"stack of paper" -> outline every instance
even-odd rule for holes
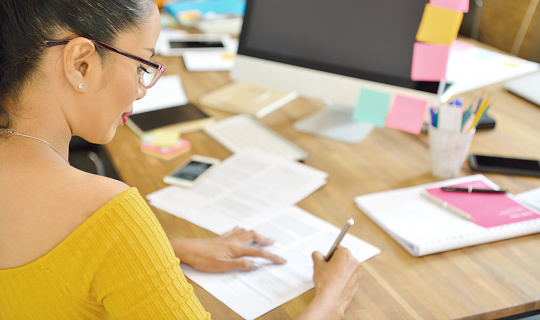
[[[218,234],[222,234],[236,227],[250,226],[270,216],[275,215],[277,210],[291,206],[303,199],[326,183],[327,173],[281,156],[254,149],[246,149],[227,158],[211,173],[192,189],[170,186],[146,196],[151,205],[175,215]]]
[[[186,265],[181,265],[185,275],[205,289],[245,319],[254,319],[309,290],[314,287],[313,274],[312,252],[317,251],[326,254],[340,231],[337,227],[316,217],[293,205],[326,183],[327,173],[321,171],[295,161],[259,150],[247,149],[230,157],[191,190],[177,187],[168,187],[148,195],[151,205],[192,222],[218,234],[223,234],[236,226],[257,231],[264,236],[274,239],[276,243],[264,248],[288,260],[286,264],[282,265],[273,264],[261,258],[251,258],[263,266],[257,270],[250,272],[235,271],[226,273],[207,273],[196,271]],[[379,249],[349,234],[343,239],[342,246],[349,248],[353,256],[362,262],[380,253]]]

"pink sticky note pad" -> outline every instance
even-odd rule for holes
[[[446,80],[446,70],[451,46],[416,42],[414,45],[411,75],[411,79],[417,81],[435,81]]]
[[[469,0],[430,0],[430,3],[433,5],[465,13],[469,11]]]
[[[426,109],[428,105],[428,101],[426,100],[400,94],[396,94],[392,107],[386,121],[386,126],[419,135],[425,116]]]

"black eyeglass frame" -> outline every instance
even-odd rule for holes
[[[164,72],[167,67],[163,64],[156,62],[150,61],[130,53],[116,48],[104,43],[97,40],[87,39],[98,46],[117,53],[139,62],[154,68],[158,70],[158,74],[152,82],[152,83],[147,86],[143,83],[142,75],[140,75],[139,81],[142,86],[148,89],[154,86]],[[64,45],[70,42],[71,38],[67,40],[44,40],[43,42],[47,47],[51,47],[60,45]]]

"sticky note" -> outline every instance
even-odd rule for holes
[[[159,129],[154,131],[154,135],[152,141],[152,145],[159,147],[172,147],[177,145],[179,140],[180,136],[179,132],[171,130],[161,129]]]
[[[435,6],[442,7],[451,10],[453,10],[465,13],[469,11],[469,0],[430,0],[430,3]]]
[[[438,45],[418,42],[414,44],[413,53],[413,57],[411,73],[411,79],[417,81],[435,81],[446,80],[446,71],[451,47],[446,45]]]
[[[379,127],[384,127],[389,108],[390,108],[392,96],[388,93],[363,88],[360,93],[356,108],[353,114],[353,120],[371,123]]]
[[[428,3],[425,7],[418,31],[416,36],[416,40],[422,42],[445,44],[449,45],[456,39],[463,17],[463,13],[445,8],[434,6]]]
[[[452,45],[452,49],[458,51],[463,51],[474,48],[474,45],[458,40],[455,40]]]
[[[386,122],[386,126],[415,134],[420,134],[426,111],[428,105],[428,101],[424,99],[399,94],[396,94]]]

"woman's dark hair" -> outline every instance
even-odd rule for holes
[[[46,47],[42,44],[44,40],[60,40],[55,38],[62,31],[72,32],[76,35],[106,43],[113,44],[119,33],[131,29],[136,30],[149,16],[152,6],[155,6],[155,0],[1,0],[0,9],[0,129],[8,129],[11,124],[10,117],[16,110],[7,110],[17,99],[24,85],[34,72]]]

